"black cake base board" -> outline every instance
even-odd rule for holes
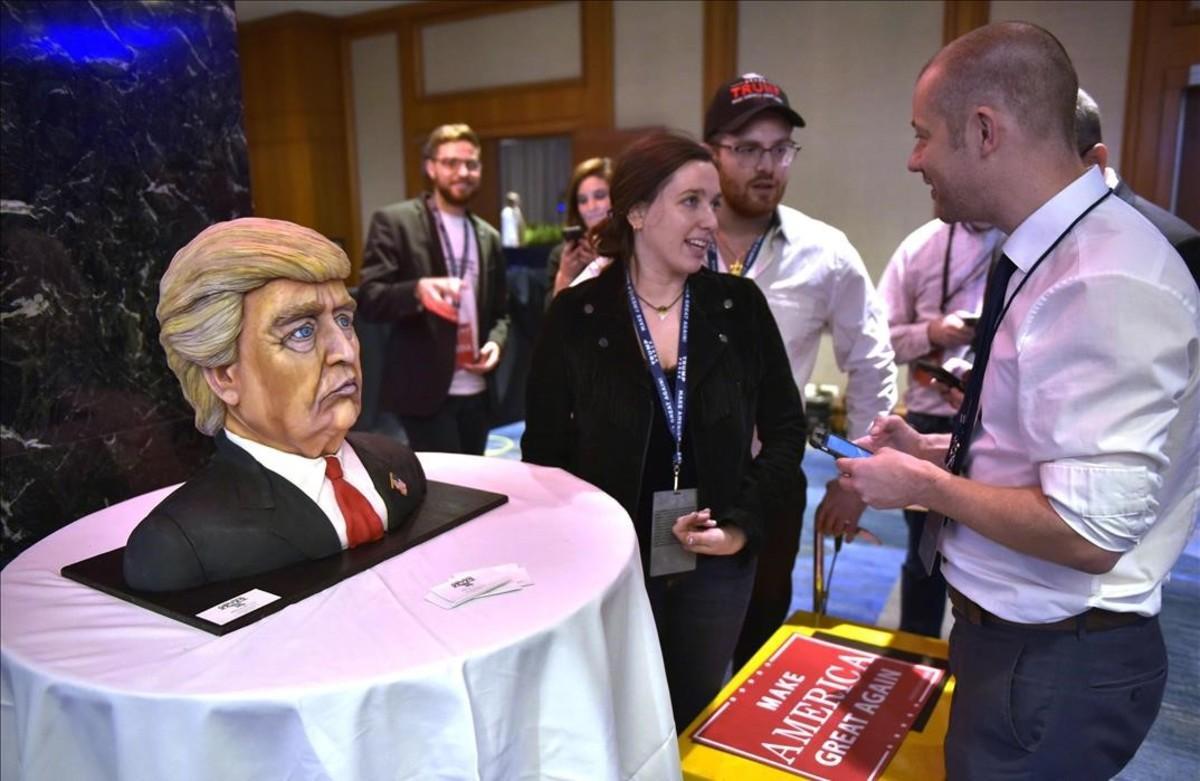
[[[387,534],[383,539],[322,559],[304,562],[252,576],[223,581],[189,589],[167,592],[136,591],[126,584],[123,575],[123,547],[68,565],[61,570],[62,576],[215,635],[224,635],[242,628],[321,591],[507,502],[509,498],[502,494],[429,480],[425,500],[403,529]],[[223,625],[200,618],[198,614],[254,589],[276,595],[280,598]]]

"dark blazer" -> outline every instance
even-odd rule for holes
[[[457,325],[424,310],[415,295],[416,282],[423,277],[449,275],[435,219],[424,196],[388,206],[373,214],[365,249],[361,281],[357,296],[360,315],[367,320],[391,325],[379,399],[380,408],[399,415],[426,416],[434,414],[445,401],[455,366]],[[506,270],[498,231],[476,216],[469,214],[477,238],[480,263],[479,285],[476,294],[479,329],[479,347],[490,340],[504,348],[508,331]],[[494,371],[485,376],[494,392]]]
[[[756,551],[763,537],[764,521],[797,478],[806,435],[803,409],[780,334],[762,293],[753,281],[704,270],[689,278],[692,295],[688,367],[688,402],[686,418],[692,451],[684,454],[696,467],[699,507],[711,507],[715,520],[736,523],[747,533],[748,551]],[[540,333],[527,386],[526,429],[522,441],[523,459],[529,462],[562,467],[610,494],[636,519],[654,408],[659,402],[637,340],[627,302],[622,268],[616,263],[596,279],[563,291],[552,303]],[[764,446],[757,457],[750,456],[755,427]]]
[[[1114,192],[1117,196],[1131,205],[1157,228],[1183,258],[1194,280],[1200,285],[1200,232],[1180,218],[1134,192],[1124,181],[1120,180]]]
[[[342,548],[332,524],[321,509],[290,482],[259,464],[251,455],[220,432],[215,436],[216,454],[204,468],[152,510],[131,533],[124,554],[124,577],[130,587],[150,591],[177,590],[259,573],[340,553]],[[426,493],[426,479],[421,465],[409,447],[379,435],[352,433],[347,437],[387,506],[389,532],[402,528],[405,520],[419,507]],[[389,481],[392,473],[407,485],[407,496],[394,489]]]

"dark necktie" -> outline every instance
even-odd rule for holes
[[[336,500],[345,520],[348,547],[352,548],[360,544],[380,539],[383,535],[383,525],[378,515],[360,491],[344,479],[340,463],[335,456],[325,456],[326,465],[325,474],[332,484]]]
[[[979,327],[974,344],[975,359],[962,404],[955,418],[953,431],[945,462],[946,468],[953,474],[962,474],[974,429],[978,421],[981,390],[993,340],[1003,313],[1005,297],[1010,279],[1017,267],[1006,255],[1002,255],[992,272],[987,284]],[[927,573],[931,573],[936,563],[938,543],[943,528],[947,520],[941,513],[929,512],[926,517],[918,551]]]

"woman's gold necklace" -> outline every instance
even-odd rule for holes
[[[662,306],[654,304],[643,297],[635,290],[635,295],[642,303],[654,310],[660,320],[665,320],[671,310],[682,298],[684,292],[683,290],[668,304]]]

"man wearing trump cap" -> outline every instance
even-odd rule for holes
[[[863,436],[876,415],[890,411],[896,401],[896,372],[885,310],[860,257],[843,232],[781,203],[798,147],[792,139],[793,131],[806,125],[779,86],[763,76],[751,72],[720,86],[706,111],[704,140],[713,150],[723,197],[715,245],[709,248],[709,268],[752,278],[764,293],[786,345],[794,379],[801,392],[811,377],[823,333],[831,335],[838,368],[848,374],[846,397],[850,437]],[[759,559],[755,589],[734,659],[741,666],[786,618],[791,603],[791,574],[798,549],[805,502],[805,483],[799,474],[785,517],[772,519],[770,536]],[[817,511],[817,520],[827,525],[856,522],[865,505],[833,481]]]

